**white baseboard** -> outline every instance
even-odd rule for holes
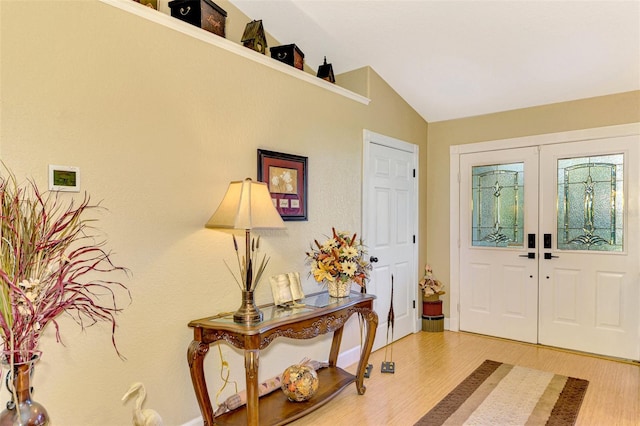
[[[343,352],[339,354],[337,362],[337,366],[341,368],[345,368],[360,361],[360,346],[357,346],[349,350]]]
[[[204,421],[202,417],[201,416],[181,425],[182,426],[200,426],[202,425]]]

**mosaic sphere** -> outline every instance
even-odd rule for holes
[[[317,373],[312,367],[305,365],[294,365],[289,367],[283,372],[281,388],[284,393],[290,401],[299,402],[308,400],[317,392],[319,385],[319,381]]]

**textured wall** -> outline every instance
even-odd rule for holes
[[[187,369],[186,349],[193,335],[187,326],[188,320],[237,309],[241,298],[222,260],[234,261],[230,235],[202,227],[221,199],[229,181],[256,176],[256,150],[260,148],[309,156],[309,222],[288,222],[286,231],[261,231],[265,250],[272,255],[269,274],[298,270],[305,279],[304,288],[307,293],[321,289],[305,275],[304,253],[312,239],[326,235],[332,227],[361,231],[362,132],[364,128],[420,145],[426,154],[426,123],[374,73],[369,70],[371,105],[362,104],[100,2],[41,1],[0,2],[2,53],[0,155],[21,179],[30,176],[45,187],[48,163],[81,167],[83,189],[110,210],[100,217],[99,225],[106,233],[116,261],[133,271],[126,281],[134,301],[119,318],[116,339],[128,361],[120,361],[111,347],[109,327],[98,326],[81,333],[74,323],[61,319],[64,346],[56,344],[51,332],[42,341],[43,356],[36,375],[36,397],[48,408],[55,425],[120,425],[129,423],[132,405],[123,406],[120,399],[133,381],[142,381],[149,391],[147,406],[159,410],[168,426],[183,423],[200,416]],[[271,377],[306,356],[326,359],[330,341],[326,336],[310,342],[278,342],[262,354],[261,377]],[[244,368],[238,351],[222,347],[231,367],[232,377],[244,388]],[[220,386],[218,349],[212,348],[207,360],[212,394]],[[357,320],[350,321],[342,351],[359,346]],[[225,3],[235,35],[247,23]],[[255,294],[259,304],[271,301],[269,286],[261,285]]]

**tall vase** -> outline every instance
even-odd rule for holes
[[[350,293],[351,283],[350,281],[346,282],[336,281],[332,281],[334,282],[328,281],[327,285],[329,296],[333,297],[338,298],[348,297]]]
[[[31,381],[35,363],[39,358],[39,354],[32,354],[13,364],[13,370],[7,360],[7,356],[13,356],[5,352],[5,356],[2,361],[3,367],[7,372],[6,383],[7,388],[13,399],[7,402],[6,409],[0,413],[0,426],[44,426],[50,423],[49,417],[45,408],[39,403],[33,400],[31,394],[32,392]]]
[[[262,321],[263,317],[263,313],[259,310],[255,304],[253,291],[243,290],[242,293],[242,303],[240,308],[233,314],[234,322],[244,324],[254,324]]]

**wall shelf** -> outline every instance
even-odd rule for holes
[[[366,97],[321,79],[313,75],[284,64],[227,39],[213,34],[161,12],[144,6],[130,0],[100,0],[101,2],[174,30],[233,53],[268,67],[350,99],[365,105],[370,104],[370,99]]]

